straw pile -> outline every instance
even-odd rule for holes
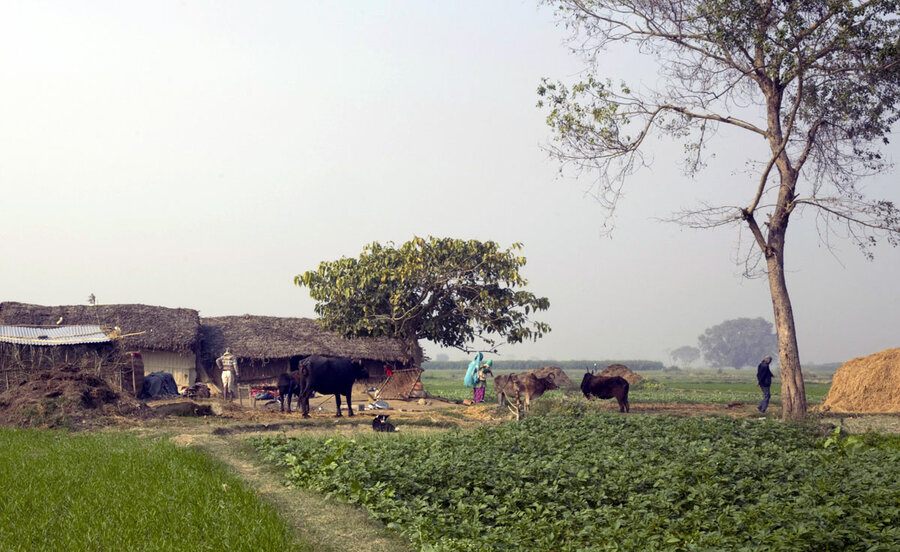
[[[643,378],[643,377],[635,373],[626,366],[622,364],[611,364],[598,374],[599,375],[605,377],[611,377],[618,376],[624,378],[630,385],[634,385]]]
[[[900,348],[885,350],[866,357],[855,358],[841,365],[834,376],[830,390],[822,405],[821,410],[850,413],[900,413]]]

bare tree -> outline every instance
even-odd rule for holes
[[[820,238],[845,237],[855,242],[870,259],[873,246],[883,237],[895,247],[900,241],[900,212],[892,202],[867,199],[858,184],[860,179],[889,169],[880,152],[898,118],[898,92],[900,88],[900,25],[898,0],[781,0],[630,0],[615,2],[580,0],[548,0],[556,9],[558,19],[570,29],[572,50],[584,56],[588,77],[574,85],[544,80],[538,91],[555,138],[549,152],[564,164],[597,172],[597,196],[612,216],[625,178],[646,164],[641,152],[647,137],[656,132],[685,140],[685,172],[691,175],[703,167],[705,148],[717,128],[727,126],[756,137],[767,146],[767,157],[756,159],[751,180],[731,182],[733,190],[745,194],[731,206],[707,204],[673,214],[672,220],[697,229],[731,225],[748,230],[754,239],[745,259],[748,276],[761,268],[769,282],[780,353],[784,418],[803,418],[807,411],[792,309],[784,274],[785,236],[792,213],[815,208]],[[662,85],[651,91],[635,90],[597,76],[595,60],[612,43],[629,46],[658,60]]]

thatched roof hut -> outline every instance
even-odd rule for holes
[[[192,309],[162,307],[137,304],[100,305],[45,306],[13,302],[1,302],[0,307],[0,325],[54,326],[63,325],[98,325],[110,333],[118,326],[120,335],[128,336],[125,342],[128,348],[186,353],[193,352],[196,347],[200,322],[199,313]]]
[[[240,373],[238,380],[243,383],[270,382],[291,368],[291,362],[310,355],[343,356],[363,364],[369,372],[369,384],[376,385],[389,379],[398,380],[400,373],[408,373],[407,378],[414,375],[408,383],[404,379],[397,397],[407,395],[418,378],[423,357],[421,349],[415,344],[410,351],[402,340],[387,338],[364,338],[346,339],[337,334],[323,330],[316,320],[304,318],[291,318],[249,315],[201,318],[201,361],[209,374],[218,374],[214,360],[223,353],[226,347],[230,347],[239,360]],[[388,378],[387,368],[398,377]]]
[[[0,305],[0,325],[53,328],[62,326],[83,325],[99,326],[103,332],[114,339],[117,349],[122,353],[134,353],[127,357],[140,359],[139,375],[160,371],[171,373],[179,386],[189,386],[196,381],[198,374],[198,361],[200,317],[196,310],[135,304],[48,306],[3,301]],[[81,349],[63,353],[84,360],[87,353]],[[33,369],[40,369],[39,363],[32,362]]]
[[[417,350],[411,354],[407,354],[403,341],[387,338],[371,338],[348,339],[322,329],[317,321],[313,319],[242,315],[243,316],[201,317],[201,331],[204,355],[208,352],[216,357],[222,354],[226,346],[232,348],[233,353],[239,357],[259,359],[289,358],[295,356],[323,355],[330,356],[343,356],[355,360],[366,359],[407,364],[421,364],[421,351]]]

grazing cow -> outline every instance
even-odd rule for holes
[[[341,417],[341,395],[345,395],[350,417],[354,415],[352,407],[351,394],[353,383],[359,379],[366,379],[369,375],[361,365],[353,363],[350,359],[343,357],[310,356],[300,361],[300,369],[296,373],[305,374],[300,377],[300,385],[299,398],[304,419],[309,417],[309,399],[314,392],[326,395],[331,394],[335,395],[336,405],[336,417]]]
[[[542,396],[546,391],[559,388],[552,377],[539,377],[530,372],[519,374],[500,375],[494,378],[495,390],[499,403],[503,404],[504,398],[512,403],[511,397],[515,397],[515,404],[517,408],[521,402],[521,396],[525,397],[525,410],[529,410],[531,400]]]
[[[594,396],[603,399],[616,398],[621,412],[630,412],[630,407],[628,397],[629,384],[625,379],[619,376],[607,377],[592,374],[589,372],[585,374],[581,383],[581,389],[586,399],[590,399]]]
[[[577,388],[561,368],[556,366],[545,366],[529,372],[540,378],[551,378],[558,388],[565,390],[574,390]]]
[[[549,390],[559,389],[552,377],[541,378],[532,373],[527,373],[516,376],[513,387],[516,398],[516,407],[520,402],[520,397],[524,395],[525,399],[525,410],[527,411],[530,407],[531,399],[537,399]]]
[[[536,394],[532,394],[532,398],[537,398],[543,394],[546,390],[553,389],[574,390],[576,387],[561,368],[554,366],[544,366],[544,367],[519,374],[505,374],[494,377],[494,388],[500,405],[504,405],[504,400],[507,396],[511,397],[516,396],[515,389],[515,383],[518,378],[531,374],[541,380],[548,380],[556,387],[548,387]]]
[[[494,390],[500,405],[504,405],[504,400],[507,394],[512,395],[515,393],[510,383],[510,378],[514,376],[514,374],[503,374],[494,377]]]

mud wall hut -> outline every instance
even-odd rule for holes
[[[198,361],[200,317],[198,311],[136,304],[101,305],[45,306],[13,302],[2,302],[0,306],[0,325],[48,328],[71,325],[95,325],[115,341],[125,358],[141,360],[144,374],[162,371],[172,374],[179,387],[192,385],[195,381],[207,379]],[[80,353],[72,351],[73,355],[85,354],[85,350]]]
[[[233,316],[201,318],[201,363],[214,382],[221,387],[221,376],[214,362],[228,346],[238,358],[239,364],[238,384],[274,384],[279,374],[289,371],[301,359],[311,355],[342,356],[362,364],[369,372],[369,380],[358,383],[355,393],[373,387],[380,391],[380,398],[407,398],[420,377],[423,354],[417,343],[410,351],[402,340],[387,338],[362,338],[348,339],[322,329],[315,319],[243,315]]]

